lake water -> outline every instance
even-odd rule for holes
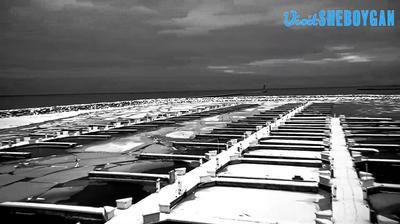
[[[182,91],[160,92],[125,93],[102,93],[80,94],[65,94],[43,95],[28,95],[0,96],[0,109],[9,109],[26,108],[75,104],[84,104],[102,102],[107,102],[131,100],[140,99],[159,98],[188,97],[220,96],[241,95],[272,95],[276,96],[283,95],[316,95],[325,94],[329,95],[344,94],[381,94],[385,95],[396,94],[400,94],[400,87],[396,86],[378,86],[374,87],[348,87],[298,88],[269,88],[266,92],[259,89],[230,90],[226,90]]]

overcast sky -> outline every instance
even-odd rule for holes
[[[0,94],[30,94],[98,92],[130,92],[151,91],[259,88],[266,82],[270,88],[400,84],[400,32],[399,28],[400,0],[367,1],[327,0],[286,1],[250,0],[0,0]],[[283,26],[283,11],[290,9],[296,9],[306,15],[325,8],[357,8],[396,9],[396,28],[287,28]]]

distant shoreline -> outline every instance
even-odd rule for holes
[[[246,92],[256,91],[261,93],[264,90],[260,88],[249,88],[247,89],[223,89],[215,90],[217,89],[201,90],[186,90],[164,91],[154,91],[132,92],[93,92],[71,93],[50,93],[28,94],[0,94],[0,98],[3,97],[11,97],[34,96],[53,96],[86,95],[104,95],[115,94],[126,95],[135,94],[139,95],[156,94],[175,94],[193,92],[193,93],[212,92],[235,92],[239,94]],[[312,89],[316,89],[314,90],[323,89],[334,89],[351,88],[359,90],[400,90],[400,85],[379,85],[377,86],[329,86],[307,87],[293,87],[271,88],[267,88],[266,91],[286,90],[291,91],[289,90]],[[207,98],[207,95],[202,96]]]
[[[215,97],[250,96],[280,96],[313,95],[332,95],[355,94],[376,94],[391,95],[400,94],[400,85],[383,85],[381,86],[362,86],[340,87],[320,87],[298,88],[282,88],[250,89],[217,90],[181,91],[169,91],[147,92],[104,93],[70,93],[46,94],[24,95],[0,95],[0,110],[7,110],[46,107],[56,107],[69,105],[82,104],[111,103],[121,101],[128,101],[146,99],[172,98]]]

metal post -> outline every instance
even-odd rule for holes
[[[181,195],[183,193],[182,190],[183,192],[182,187],[182,182],[180,178],[178,180],[178,195]]]
[[[338,186],[334,185],[332,187],[332,197],[335,201],[336,200],[337,192],[337,187]]]
[[[175,171],[176,170],[173,170],[169,171],[169,182],[170,184],[174,183],[176,178]]]
[[[156,181],[156,192],[159,192],[161,188],[161,181],[159,177]]]

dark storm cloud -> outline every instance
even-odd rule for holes
[[[323,8],[353,8],[400,9],[398,1],[325,1],[317,0],[295,1],[234,0],[31,0],[2,0],[0,4],[0,94],[71,92],[179,90],[184,89],[255,88],[266,81],[275,87],[351,85],[362,84],[399,84],[400,38],[399,28],[350,28],[346,29],[324,28],[288,29],[282,26],[282,14],[285,10],[295,8],[306,15]]]

